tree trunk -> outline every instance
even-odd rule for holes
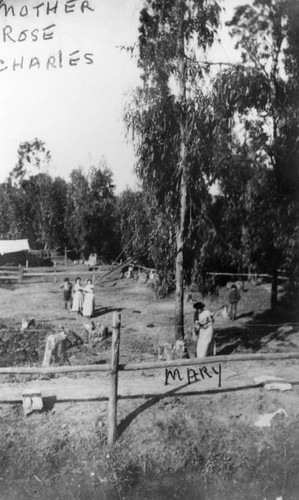
[[[275,269],[272,274],[272,278],[271,295],[271,309],[274,310],[276,309],[278,301],[277,293],[278,291],[278,274],[277,269]]]
[[[185,226],[187,207],[187,193],[186,184],[182,171],[180,190],[180,222],[178,226],[176,244],[176,291],[175,324],[175,336],[176,340],[183,339],[184,337],[184,242]]]
[[[177,227],[176,248],[176,292],[175,315],[175,336],[176,340],[184,338],[184,246],[186,230],[187,212],[187,194],[186,171],[186,155],[185,132],[184,106],[186,95],[185,68],[184,39],[183,23],[184,17],[184,6],[182,0],[177,0],[178,31],[177,46],[178,84],[179,88],[178,97],[181,109],[180,128],[180,155],[178,165],[180,176],[180,205],[179,222]]]

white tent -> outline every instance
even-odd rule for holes
[[[19,240],[0,240],[0,255],[19,252],[24,251],[29,251],[29,244],[27,239],[23,239]]]

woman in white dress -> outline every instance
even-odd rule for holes
[[[92,280],[88,278],[86,287],[84,289],[84,297],[83,312],[83,316],[89,317],[90,318],[92,317],[94,313],[95,303],[94,288],[92,284]]]
[[[193,307],[195,308],[194,318],[195,330],[199,331],[196,352],[197,358],[205,357],[211,355],[216,355],[216,346],[214,338],[214,330],[213,325],[214,319],[212,314],[209,310],[205,309],[205,305],[201,302],[196,302]]]
[[[73,298],[72,312],[77,312],[77,315],[82,314],[83,306],[83,288],[81,285],[81,278],[77,277],[75,281],[75,284],[73,290],[74,293]]]

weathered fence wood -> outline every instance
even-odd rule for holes
[[[170,367],[190,366],[195,365],[234,362],[259,361],[280,360],[299,359],[299,351],[291,353],[276,353],[233,355],[213,356],[197,359],[199,358],[181,359],[166,361],[162,361],[139,363],[129,363],[125,365],[118,365],[118,371],[130,371],[152,369],[162,369]],[[74,366],[59,366],[47,368],[22,366],[23,367],[0,367],[0,375],[23,374],[42,374],[86,372],[111,372],[111,368],[107,365],[82,365]]]
[[[18,274],[12,275],[11,274],[6,276],[0,276],[0,280],[4,280],[5,281],[10,280],[14,280],[19,281],[19,272]]]
[[[112,343],[111,364],[110,387],[110,391],[108,407],[108,444],[112,445],[115,443],[117,436],[117,399],[118,377],[119,348],[120,346],[120,333],[121,317],[120,313],[115,312],[113,315],[113,324]]]
[[[62,269],[58,269],[56,265],[56,270],[54,271],[54,268],[47,272],[33,272],[31,271],[32,267],[28,273],[25,269],[25,273],[26,277],[53,277],[54,272],[58,273],[57,274],[57,275],[62,276],[66,275],[71,276],[77,276],[79,272],[81,276],[82,275],[87,274],[91,275],[93,273],[88,268],[86,269],[80,269],[80,271],[73,271]]]
[[[55,266],[50,270],[45,272],[33,271],[32,268],[26,268],[22,266],[22,275],[19,267],[15,268],[0,269],[0,280],[16,280],[20,282],[20,276],[23,283],[25,278],[38,278],[47,277],[52,278],[55,284],[57,281],[57,276],[62,277],[66,275],[69,276],[78,276],[78,270],[72,271],[65,269],[59,269]],[[80,275],[87,275],[95,277],[95,272],[90,271],[87,267],[87,269],[80,269]]]
[[[207,272],[204,274],[215,276],[222,276],[239,277],[241,276],[249,278],[270,278],[274,277],[270,274],[261,273],[254,273],[252,272],[249,277],[248,273],[243,273],[235,272],[237,273],[231,272],[232,273],[226,272]],[[287,277],[280,274],[279,275],[279,279],[288,279]]]
[[[57,281],[57,275],[56,271],[57,271],[56,267],[56,263],[54,263],[54,278],[53,282],[56,283]]]
[[[19,270],[19,266],[0,266],[0,272],[3,271],[17,271]]]
[[[217,276],[243,276],[248,277],[248,273],[236,272],[206,272],[205,274]],[[272,275],[268,274],[251,273],[251,276],[264,277],[272,277]]]
[[[20,263],[19,266],[19,283],[22,283],[24,268]]]
[[[119,365],[119,371],[130,371],[162,368],[171,367],[178,367],[191,365],[195,365],[233,362],[256,361],[276,360],[287,359],[299,359],[299,351],[291,353],[275,353],[253,354],[240,354],[213,356],[200,358],[180,359],[167,361],[163,361],[136,363],[129,363],[125,365]]]
[[[124,261],[124,262],[119,264],[111,269],[110,269],[105,273],[101,276],[99,277],[97,281],[99,282],[103,280],[103,278],[104,278],[109,275],[120,269],[120,268],[130,264],[129,263],[133,260],[130,258],[129,258]]]
[[[0,367],[0,375],[17,375],[22,374],[26,375],[35,374],[42,374],[40,375],[49,374],[72,373],[93,372],[100,372],[98,371],[108,372],[111,370],[109,365],[82,365],[74,366],[55,366],[49,368],[35,367],[21,366],[23,367]]]

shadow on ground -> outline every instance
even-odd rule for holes
[[[94,311],[93,318],[97,318],[98,317],[103,316],[112,312],[116,312],[114,311],[120,312],[124,309],[123,308],[105,307],[100,307]]]
[[[277,343],[275,351],[286,351],[293,350],[298,346],[292,340],[293,335],[299,331],[298,318],[294,314],[281,311],[274,313],[270,310],[266,310],[264,313],[254,315],[252,312],[238,316],[235,322],[230,323],[228,327],[220,329],[215,328],[215,332],[218,355],[223,355],[241,352],[249,352],[253,353],[258,351],[267,352],[272,351],[271,343],[274,339]],[[238,323],[238,320],[248,318],[244,323]]]

